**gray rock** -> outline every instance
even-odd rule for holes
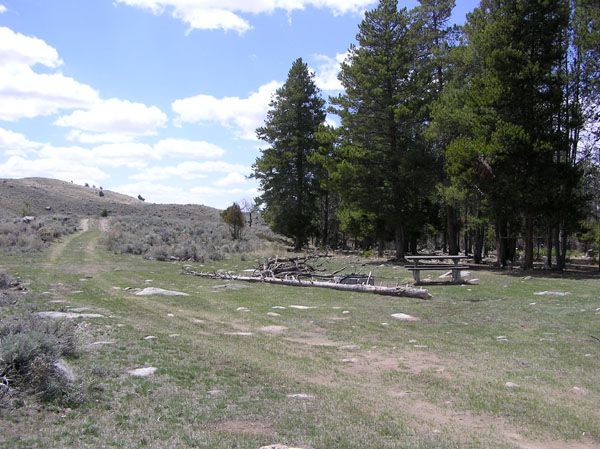
[[[151,367],[146,367],[144,368],[140,368],[127,371],[130,376],[139,377],[148,377],[152,375],[156,372],[157,368]]]
[[[419,321],[420,319],[416,317],[412,316],[408,314],[400,313],[394,313],[396,314],[392,314],[391,317],[397,320],[402,321]]]
[[[105,315],[90,313],[84,313],[64,312],[48,311],[43,312],[37,312],[35,315],[41,318],[56,319],[70,319],[89,318],[87,319],[94,318],[103,318]]]
[[[176,291],[172,291],[154,287],[148,287],[134,294],[137,296],[190,296],[186,293]]]
[[[66,380],[71,383],[75,382],[76,378],[75,372],[73,370],[64,360],[61,359],[54,363],[54,367],[61,375]]]

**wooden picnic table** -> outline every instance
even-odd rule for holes
[[[406,256],[405,258],[408,262],[412,262],[412,266],[406,268],[413,272],[413,276],[415,280],[415,284],[421,284],[420,273],[422,271],[437,270],[452,271],[452,282],[457,284],[462,282],[460,274],[461,270],[467,269],[468,266],[459,264],[461,261],[469,258],[468,256],[452,255],[443,255],[439,256],[425,255],[417,255],[413,256]],[[451,261],[453,263],[439,263],[439,262]],[[428,262],[430,263],[423,263],[423,261]]]

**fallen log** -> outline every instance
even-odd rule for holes
[[[327,288],[336,290],[358,292],[371,293],[388,296],[407,297],[412,297],[422,299],[428,299],[433,298],[426,289],[409,287],[409,286],[386,287],[360,284],[341,284],[329,282],[313,281],[294,279],[283,279],[272,277],[254,277],[233,275],[222,273],[213,273],[197,272],[189,270],[184,270],[183,274],[209,278],[214,279],[231,280],[255,283],[264,283],[300,287],[306,287]]]

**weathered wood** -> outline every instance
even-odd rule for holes
[[[209,273],[186,270],[182,273],[184,274],[215,279],[232,280],[255,283],[264,283],[300,287],[307,287],[326,288],[345,291],[371,293],[388,296],[405,297],[412,297],[422,299],[429,299],[432,297],[426,289],[409,287],[410,286],[398,287],[387,287],[357,284],[355,285],[341,284],[329,282],[312,281],[293,279],[283,279],[272,277],[255,277],[232,275],[221,273]]]

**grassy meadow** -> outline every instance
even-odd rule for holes
[[[305,449],[462,448],[600,448],[600,278],[594,274],[533,274],[474,271],[480,285],[427,287],[434,297],[429,301],[333,291],[219,281],[181,275],[183,262],[166,263],[106,251],[97,221],[92,219],[88,230],[64,237],[41,255],[4,256],[0,266],[26,283],[30,291],[13,306],[0,308],[4,319],[23,310],[52,311],[86,310],[104,317],[77,320],[78,356],[67,358],[86,401],[76,406],[61,406],[27,397],[14,409],[0,409],[0,448],[230,448],[253,449],[276,444]],[[348,271],[371,272],[380,281],[407,283],[413,278],[405,268],[350,256],[328,260],[327,271],[347,266]],[[199,271],[252,269],[255,261],[235,258],[191,266]],[[189,293],[184,297],[137,296],[129,289],[149,286]],[[157,372],[146,378],[130,376],[128,370],[153,366]],[[398,321],[390,316],[396,313],[411,314],[419,321]],[[565,296],[538,296],[543,291],[571,293]]]

